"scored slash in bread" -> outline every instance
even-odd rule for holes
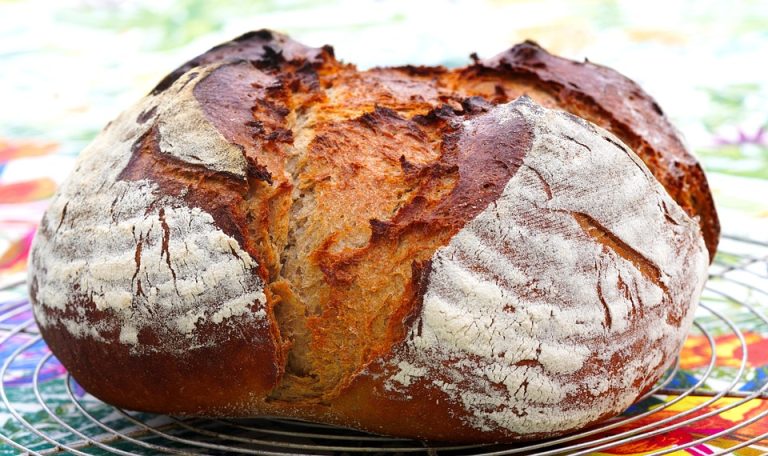
[[[84,388],[103,400],[122,407],[155,412],[212,416],[277,415],[314,420],[407,437],[461,441],[496,441],[547,437],[582,428],[618,413],[649,389],[675,357],[690,325],[719,229],[704,175],[654,102],[630,80],[607,68],[556,58],[529,42],[496,57],[455,71],[436,67],[375,68],[364,72],[334,59],[332,48],[309,48],[273,32],[259,30],[217,47],[173,71],[144,99],[110,123],[81,156],[71,177],[61,186],[42,221],[31,254],[29,287],[35,315],[47,344]]]

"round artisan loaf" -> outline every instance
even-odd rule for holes
[[[399,436],[458,441],[500,441],[548,437],[579,429],[621,412],[654,384],[675,357],[688,330],[717,237],[717,220],[704,176],[654,102],[633,83],[608,68],[556,58],[529,42],[491,59],[452,71],[437,67],[379,68],[363,71],[334,60],[332,48],[311,49],[273,32],[260,30],[213,49],[169,74],[149,95],[109,125],[82,154],[71,177],[61,187],[41,223],[31,255],[29,286],[36,319],[51,349],[84,388],[109,403],[136,410],[203,416],[276,415],[322,421]]]

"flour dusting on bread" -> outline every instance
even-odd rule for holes
[[[200,104],[193,92],[196,86],[219,66],[215,65],[198,71],[189,73],[169,91],[173,94],[165,97],[168,101],[158,104],[158,127],[160,135],[160,151],[188,163],[201,165],[211,170],[229,173],[244,179],[247,164],[242,151],[237,145],[229,143],[224,137],[206,117]],[[173,93],[176,86],[180,86],[177,93]]]
[[[501,428],[518,434],[551,433],[592,422],[609,413],[620,413],[672,362],[693,316],[694,303],[703,285],[708,257],[696,224],[676,205],[632,152],[617,149],[618,140],[609,133],[576,117],[539,107],[527,98],[495,107],[489,114],[503,124],[511,115],[522,115],[535,131],[534,142],[518,172],[509,181],[502,195],[434,254],[421,314],[392,363],[397,365],[387,384],[390,390],[407,393],[418,378],[466,409],[468,423],[479,429],[491,431]],[[698,281],[684,280],[692,268]],[[468,120],[463,127],[471,132],[474,120]]]
[[[119,343],[133,345],[136,351],[156,350],[181,353],[212,342],[196,336],[195,329],[202,323],[220,324],[233,317],[252,319],[255,323],[266,318],[264,310],[253,307],[266,303],[262,282],[256,272],[258,264],[233,238],[220,230],[211,214],[197,207],[190,207],[178,196],[166,195],[150,180],[120,180],[119,175],[129,162],[134,144],[157,123],[161,135],[160,152],[181,161],[244,177],[246,164],[240,149],[227,141],[205,118],[192,93],[195,84],[183,79],[178,81],[166,92],[147,98],[113,122],[80,156],[75,172],[62,186],[47,213],[35,242],[32,259],[36,273],[32,278],[32,289],[36,291],[35,315],[42,326],[63,325],[73,336],[98,338],[117,331]],[[72,304],[74,296],[93,303],[96,312],[105,312],[117,318],[92,320],[81,305]],[[139,336],[144,328],[164,338],[165,344],[153,347],[139,343]],[[197,71],[199,82],[217,66],[211,66]]]

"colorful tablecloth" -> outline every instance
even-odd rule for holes
[[[660,103],[702,161],[709,175],[725,233],[768,242],[768,2],[700,0],[627,1],[609,0],[573,1],[374,1],[208,2],[201,0],[148,0],[125,2],[115,0],[1,1],[0,6],[0,286],[23,279],[34,229],[49,198],[72,167],[78,153],[109,119],[142,95],[174,66],[211,46],[249,30],[266,27],[284,31],[311,45],[334,44],[337,56],[362,67],[408,63],[465,65],[472,51],[488,57],[524,39],[533,39],[555,53],[610,65],[640,82]],[[765,324],[742,306],[730,306],[724,297],[712,293],[707,299],[741,328],[750,351],[745,379],[736,385],[721,382],[738,363],[741,345],[721,318],[703,313],[699,320],[717,341],[717,363],[705,387],[713,391],[726,387],[749,392],[761,388],[768,377],[768,330]],[[756,399],[731,411],[637,444],[604,450],[609,454],[641,454],[711,434],[768,409],[765,399]],[[681,368],[670,388],[683,388],[693,383],[709,366],[708,338],[694,330],[682,355]],[[0,313],[9,317],[0,323],[0,334],[29,316],[23,285],[0,292]],[[687,454],[709,454],[768,431],[764,419],[734,434],[685,450]],[[0,410],[0,432],[20,439],[31,438]],[[29,366],[19,366],[12,383],[18,388],[14,394],[28,394]],[[0,346],[0,362],[31,335],[19,334]],[[685,410],[708,399],[702,394],[674,404],[668,411]],[[720,263],[739,262],[754,251],[721,254]],[[768,442],[755,442],[737,454],[757,454],[768,450]],[[64,370],[54,361],[46,365],[45,378],[62,377]],[[765,312],[768,307],[757,291],[745,298]],[[14,451],[0,444],[0,453]],[[646,400],[642,407],[659,406]]]

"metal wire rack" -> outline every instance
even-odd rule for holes
[[[25,454],[42,455],[66,452],[79,455],[104,454],[134,455],[173,454],[334,454],[525,455],[588,454],[653,438],[663,438],[681,428],[693,427],[729,413],[756,399],[768,399],[768,379],[749,377],[747,334],[768,334],[768,319],[763,311],[768,308],[768,244],[731,236],[724,236],[689,337],[698,338],[704,348],[699,353],[698,369],[692,374],[679,359],[663,378],[638,404],[652,403],[651,407],[633,406],[621,416],[596,428],[552,440],[514,445],[444,445],[372,435],[347,429],[280,418],[241,419],[195,419],[153,415],[118,409],[97,400],[82,390],[51,354],[38,333],[26,299],[0,301],[0,353],[4,359],[0,368],[0,420],[0,454]],[[742,419],[726,429],[702,433],[702,438],[653,453],[665,454],[689,448],[739,431],[768,417],[767,410]],[[768,437],[766,433],[756,436],[749,434],[718,454],[726,454],[747,446],[759,449]],[[725,369],[718,366],[719,341],[726,341],[728,352],[738,354]],[[1,293],[23,290],[23,282],[0,285]],[[679,404],[696,397],[696,406],[681,408]]]

